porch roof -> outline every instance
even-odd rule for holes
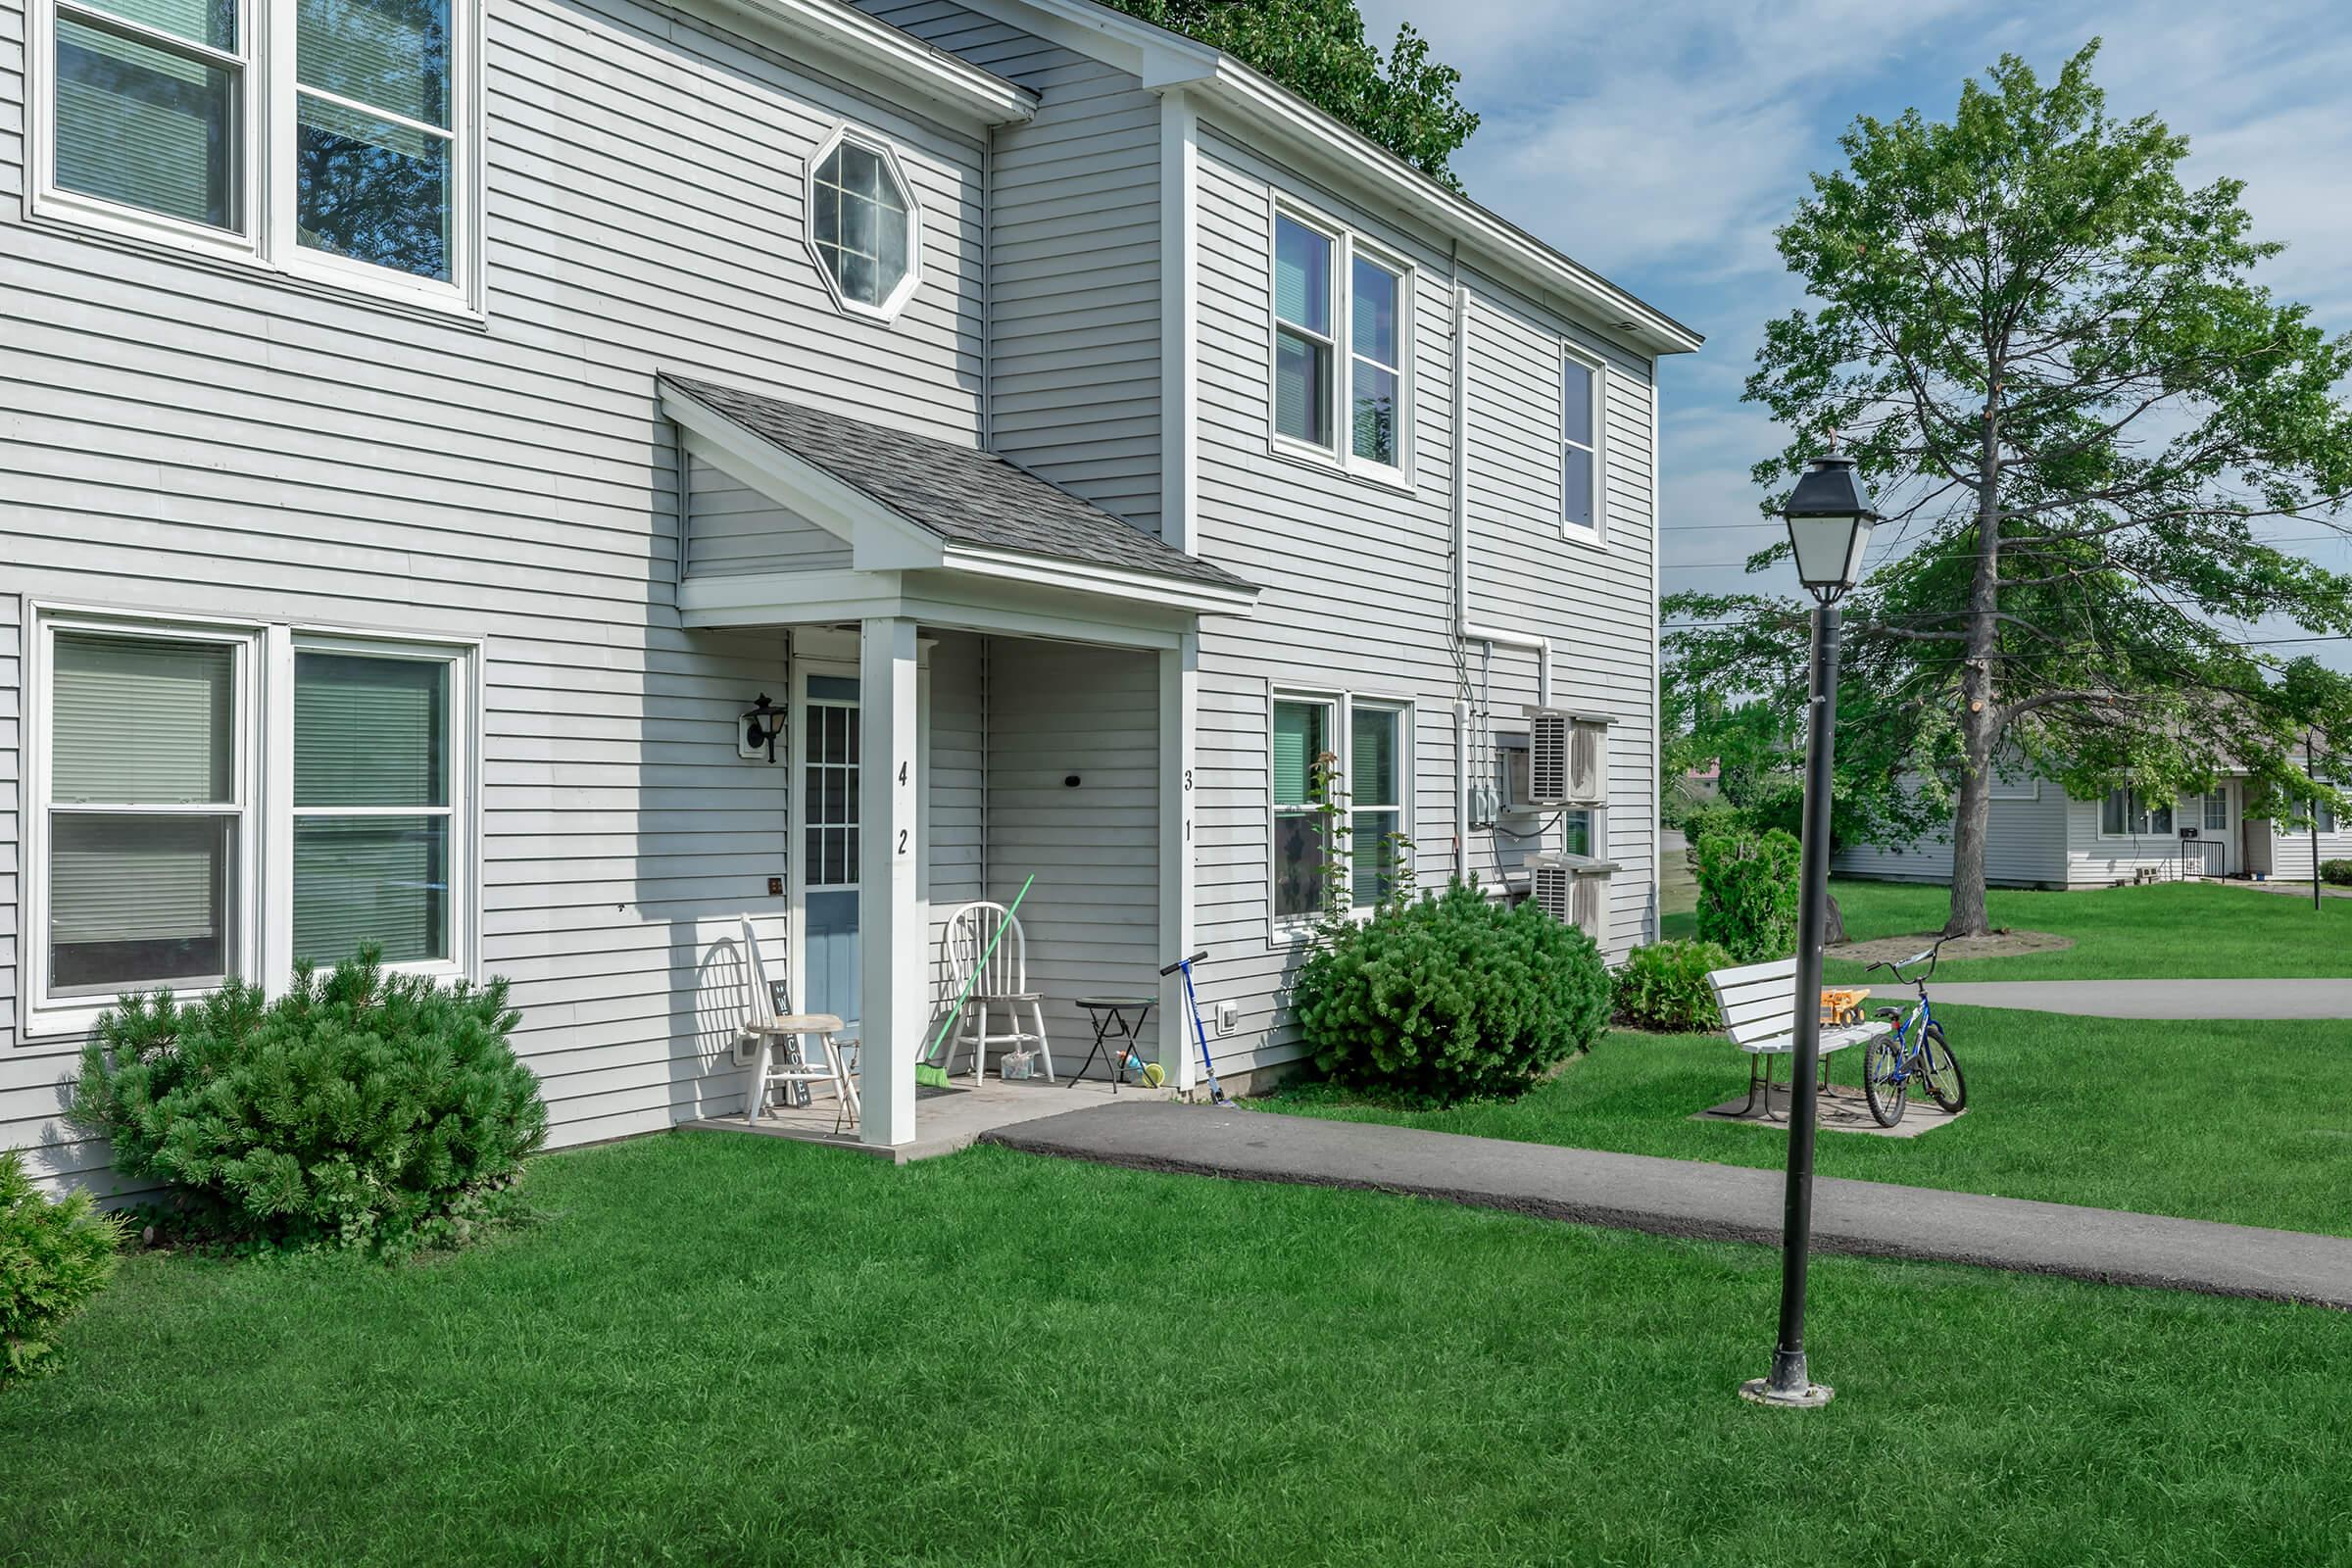
[[[1256,587],[1128,523],[995,454],[891,428],[735,388],[664,373],[662,382],[763,442],[819,471],[895,517],[950,545],[1034,558],[1044,566],[1063,563],[1250,594]]]

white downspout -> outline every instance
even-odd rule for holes
[[[1552,703],[1552,642],[1547,636],[1475,624],[1470,617],[1469,397],[1469,290],[1459,276],[1458,252],[1454,264],[1453,336],[1452,551],[1454,635],[1462,640],[1532,651],[1537,657],[1538,704],[1548,708]],[[1469,704],[1456,702],[1457,873],[1467,879],[1469,863],[1470,770],[1468,760]]]

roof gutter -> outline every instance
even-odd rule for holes
[[[850,64],[880,73],[932,103],[990,126],[1033,120],[1039,103],[1037,94],[837,0],[710,0],[713,8],[780,26]]]

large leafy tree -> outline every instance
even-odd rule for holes
[[[1746,390],[1792,437],[1754,473],[1772,511],[1808,455],[1841,438],[1876,487],[1897,548],[1848,601],[1839,786],[1883,842],[1949,809],[1955,862],[1948,931],[1982,932],[1989,793],[2003,773],[2039,770],[2083,797],[2132,781],[2154,795],[2201,786],[2227,765],[2307,795],[2294,760],[2299,700],[2247,625],[2291,623],[2317,635],[2352,632],[2352,581],[2273,541],[2342,527],[2338,510],[2352,486],[2352,414],[2336,397],[2352,349],[2252,278],[2278,246],[2254,239],[2235,179],[2190,190],[2179,175],[2188,145],[2156,118],[2111,119],[2091,78],[2095,41],[2046,83],[2014,56],[1964,87],[1952,121],[1858,119],[1840,141],[1847,168],[1821,176],[1778,237],[1782,257],[1806,282],[1809,305],[1770,324]],[[1794,718],[1804,693],[1784,677],[1805,623],[1794,602],[1741,594],[1675,596],[1667,609],[1693,623],[1668,640],[1674,681],[1690,689],[1751,690]],[[1750,560],[1759,570],[1786,552],[1785,542]]]
[[[1104,0],[1112,7],[1224,51],[1281,83],[1451,189],[1462,188],[1448,162],[1479,125],[1479,117],[1464,108],[1456,95],[1460,72],[1430,59],[1428,43],[1409,24],[1403,24],[1386,56],[1366,38],[1364,22],[1353,0]]]

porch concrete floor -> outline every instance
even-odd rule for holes
[[[829,1097],[814,1098],[808,1106],[772,1109],[752,1126],[739,1116],[694,1120],[681,1124],[686,1129],[793,1139],[887,1157],[900,1164],[952,1153],[970,1146],[985,1134],[1035,1119],[1129,1102],[1142,1103],[1172,1102],[1179,1098],[1174,1087],[1155,1089],[1132,1083],[1118,1087],[1115,1098],[1108,1080],[1091,1078],[1049,1083],[1041,1079],[1007,1083],[989,1076],[976,1086],[959,1074],[949,1089],[917,1088],[915,1141],[887,1149],[863,1144],[855,1128],[835,1132],[835,1102]]]

